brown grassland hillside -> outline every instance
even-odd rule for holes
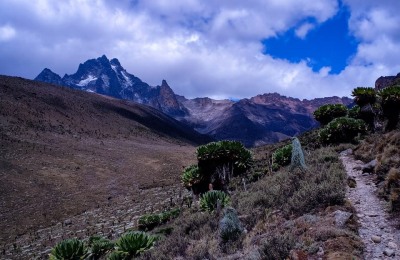
[[[168,186],[180,182],[179,175],[183,167],[194,160],[195,145],[209,140],[169,117],[149,107],[98,95],[19,78],[0,76],[0,243],[9,243],[26,232],[52,225],[69,217],[91,209],[117,203],[120,198],[128,197],[140,201],[139,192],[154,187]]]

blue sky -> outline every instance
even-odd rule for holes
[[[400,15],[400,1],[396,0],[253,0],[249,1],[235,0],[179,0],[175,1],[159,0],[116,0],[1,0],[0,5],[0,74],[19,76],[33,79],[46,66],[61,75],[74,73],[81,62],[104,55],[110,58],[118,58],[126,70],[152,85],[159,85],[164,78],[176,93],[187,97],[244,98],[264,93],[277,92],[284,95],[300,98],[310,98],[336,95],[349,96],[352,89],[358,86],[372,86],[379,76],[394,75],[400,72]]]
[[[316,27],[303,36],[299,30],[294,28],[276,36],[263,40],[265,48],[264,54],[269,55],[275,58],[279,58],[286,59],[291,62],[296,63],[303,60],[307,61],[307,65],[311,67],[314,72],[318,72],[322,67],[331,67],[330,74],[338,74],[345,69],[350,62],[352,57],[356,55],[358,42],[356,38],[350,34],[348,23],[350,16],[348,8],[342,6],[340,10],[332,17],[322,24],[316,25],[314,18],[306,18],[299,23],[304,27]]]

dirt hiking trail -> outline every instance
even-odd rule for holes
[[[359,234],[365,246],[364,253],[364,259],[400,259],[400,230],[395,228],[396,224],[389,216],[387,203],[377,197],[377,188],[373,180],[374,176],[367,173],[362,173],[362,167],[364,163],[353,158],[351,149],[341,152],[340,157],[346,169],[348,176],[356,181],[356,186],[353,188],[348,187],[346,195],[356,210],[360,225]]]

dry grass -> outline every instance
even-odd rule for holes
[[[194,162],[195,141],[199,141],[202,137],[170,118],[151,108],[84,92],[16,78],[0,76],[0,215],[1,243],[11,243],[18,236],[30,231],[46,227],[88,210],[107,206],[127,197],[132,197],[132,203],[140,203],[139,195],[142,190],[154,187],[167,186],[179,183],[182,167]]]
[[[291,172],[286,168],[282,169],[273,175],[266,175],[259,180],[249,185],[248,192],[236,190],[232,197],[234,207],[238,210],[240,219],[247,231],[237,242],[224,244],[218,237],[218,223],[222,215],[199,212],[196,208],[186,209],[182,215],[168,226],[173,228],[171,234],[162,239],[157,247],[143,255],[140,259],[172,259],[177,257],[183,259],[218,259],[229,256],[235,259],[246,259],[251,256],[260,256],[264,259],[283,259],[295,250],[300,254],[315,257],[320,246],[324,248],[328,254],[345,255],[359,259],[362,253],[362,244],[354,232],[358,229],[353,218],[345,229],[335,227],[333,213],[337,209],[353,212],[352,207],[347,205],[344,200],[345,188],[345,171],[338,159],[337,152],[332,148],[321,148],[314,151],[308,150],[307,162],[308,170],[304,172]],[[268,148],[256,148],[262,153]],[[259,166],[264,162],[258,161]],[[341,245],[345,240],[346,244]]]

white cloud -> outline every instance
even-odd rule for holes
[[[0,41],[8,41],[15,37],[16,33],[16,32],[13,27],[12,27],[8,25],[3,25],[5,26],[0,26]]]
[[[356,55],[347,68],[338,75],[329,75],[329,67],[314,73],[305,61],[295,63],[270,57],[262,54],[263,48],[261,40],[295,28],[298,37],[304,38],[314,25],[303,21],[312,18],[319,24],[334,16],[338,10],[338,0],[323,0],[319,1],[297,0],[242,1],[238,0],[185,0],[177,1],[155,0],[151,1],[75,0],[58,1],[42,0],[33,1],[23,0],[1,0],[0,5],[0,24],[9,26],[15,33],[6,41],[0,41],[0,58],[10,62],[0,65],[0,73],[34,78],[45,66],[62,75],[75,72],[80,62],[106,54],[109,58],[116,57],[128,71],[153,85],[160,84],[162,79],[166,79],[176,93],[190,97],[205,96],[224,98],[231,97],[248,97],[267,92],[276,92],[300,98],[333,95],[348,95],[356,85],[371,85],[378,76],[398,73],[400,69],[396,62],[399,58],[397,52],[399,45],[398,19],[391,7],[383,4],[374,9],[374,1],[345,0],[352,13],[350,24],[351,31],[361,42]],[[388,1],[394,4],[398,1]]]
[[[296,36],[302,39],[305,39],[306,35],[307,37],[308,32],[314,28],[315,28],[315,25],[311,23],[305,23],[295,30],[295,32]]]

